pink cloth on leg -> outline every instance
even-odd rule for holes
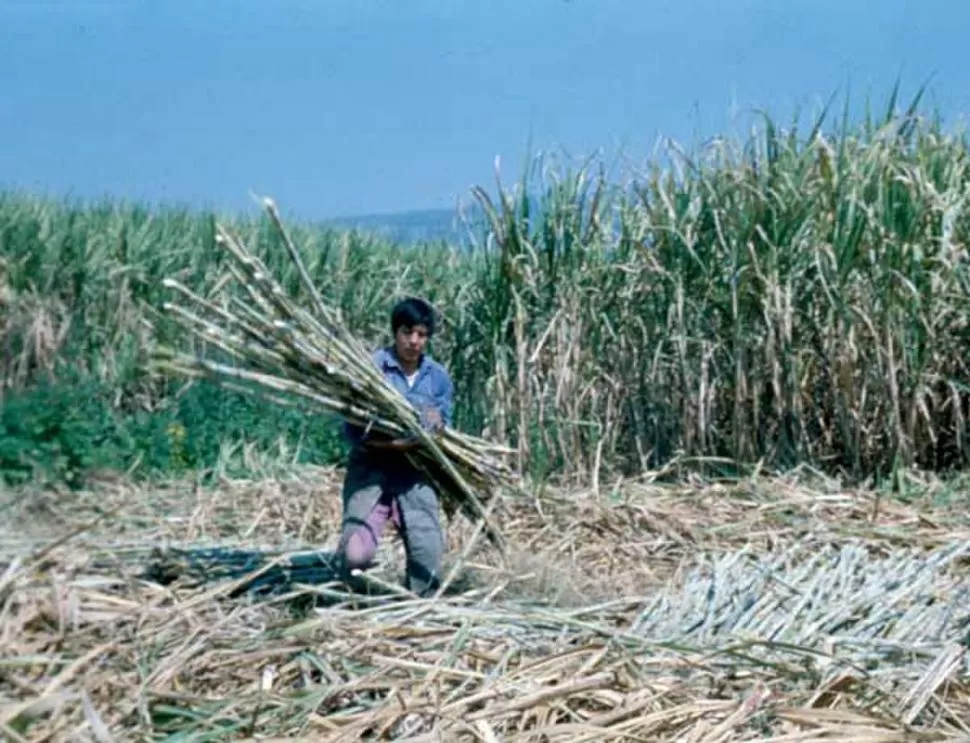
[[[349,537],[346,545],[345,558],[350,569],[362,569],[367,567],[372,561],[377,549],[379,540],[389,519],[399,531],[401,527],[401,521],[398,503],[395,497],[385,494],[378,501],[366,519],[366,526],[360,525]]]

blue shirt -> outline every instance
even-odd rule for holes
[[[437,408],[445,425],[452,426],[453,404],[453,384],[450,376],[446,369],[427,354],[423,354],[418,366],[413,384],[409,386],[406,373],[397,358],[392,347],[380,348],[373,356],[372,360],[390,384],[404,395],[419,412],[430,405]],[[364,431],[362,427],[345,420],[343,429],[344,435],[354,449],[359,449]]]

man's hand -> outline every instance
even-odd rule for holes
[[[401,452],[401,453],[410,451],[420,444],[420,440],[415,437],[404,437],[390,440],[374,440],[366,442],[365,445],[368,449],[377,450]]]
[[[421,441],[415,437],[405,437],[392,440],[390,443],[390,447],[393,451],[400,452],[407,452],[419,446]]]
[[[445,427],[440,411],[436,408],[429,408],[425,410],[425,420],[428,428],[432,433],[437,434],[443,431]]]
[[[375,439],[365,440],[364,445],[367,449],[375,451],[392,451],[402,453],[410,451],[421,445],[420,439],[416,436],[407,436],[391,440],[383,439]],[[433,435],[440,434],[446,427],[440,410],[434,407],[428,407],[423,410],[422,421],[423,427]]]

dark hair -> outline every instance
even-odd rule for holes
[[[417,325],[423,325],[427,327],[429,336],[435,333],[436,319],[434,310],[430,304],[424,300],[416,297],[407,297],[396,304],[391,313],[391,324],[392,332],[396,334],[400,327],[412,328]]]

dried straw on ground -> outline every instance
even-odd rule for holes
[[[290,534],[289,551],[333,545],[339,473],[326,471],[309,479],[280,483],[230,483],[211,493],[183,484],[140,494],[120,483],[79,497],[22,493],[5,505],[15,521],[29,526],[2,538],[0,736],[10,740],[226,740],[348,740],[375,739],[513,741],[882,741],[967,739],[970,708],[966,646],[970,629],[970,526],[966,498],[948,507],[909,506],[842,492],[809,492],[784,483],[748,489],[623,486],[617,503],[580,494],[536,508],[516,503],[506,521],[506,533],[538,572],[544,562],[552,579],[516,575],[485,545],[462,589],[439,601],[337,596],[333,586],[288,586],[286,595],[230,599],[240,582],[220,581],[189,588],[178,581],[165,586],[138,578],[151,560],[149,548],[196,544],[251,549]],[[60,542],[88,520],[118,506],[121,511]],[[456,522],[448,538],[461,543],[472,525]],[[388,542],[381,563],[392,566],[399,543]],[[311,598],[331,604],[315,610],[297,606]],[[572,582],[573,596],[553,594],[565,582]]]
[[[414,436],[420,440],[420,448],[408,457],[435,481],[448,515],[459,511],[475,522],[481,521],[487,538],[500,547],[503,541],[485,506],[502,488],[515,488],[515,477],[502,458],[511,452],[505,448],[449,428],[437,436],[423,430],[420,413],[384,379],[371,360],[372,352],[342,326],[338,312],[327,306],[312,283],[272,201],[266,199],[265,206],[290,255],[313,302],[314,313],[297,305],[269,273],[264,263],[221,225],[217,225],[217,242],[226,249],[230,259],[229,274],[215,285],[225,301],[203,297],[172,278],[164,283],[187,301],[187,307],[169,301],[164,308],[194,337],[225,354],[232,363],[163,349],[158,352],[158,369],[192,377],[205,377],[247,392],[256,391],[280,403],[308,405],[317,410],[337,414],[376,433],[392,437]],[[235,283],[244,296],[229,294]]]

